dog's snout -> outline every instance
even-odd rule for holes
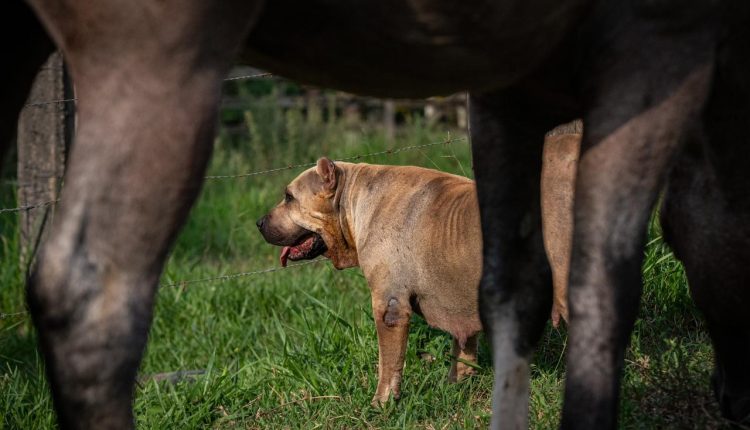
[[[264,216],[257,220],[256,225],[258,229],[263,229],[264,226],[266,222],[267,216]]]

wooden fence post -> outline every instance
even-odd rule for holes
[[[43,206],[21,212],[19,220],[20,237],[19,245],[22,258],[26,257],[29,250],[34,250],[35,243],[45,225],[49,225],[55,207],[54,203],[46,204],[57,200],[64,172],[66,147],[72,137],[73,115],[73,102],[53,102],[72,97],[70,85],[66,85],[66,76],[62,55],[56,51],[40,69],[36,77],[27,101],[31,106],[25,106],[19,116],[17,137],[18,159],[18,206]],[[45,218],[47,223],[41,223]]]
[[[383,121],[385,136],[388,143],[392,143],[395,139],[396,126],[395,121],[395,103],[392,99],[388,99],[383,101]]]

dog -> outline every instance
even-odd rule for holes
[[[481,231],[479,223],[479,209],[473,181],[464,177],[414,166],[391,166],[334,162],[322,157],[315,167],[305,171],[286,187],[284,199],[256,223],[266,242],[283,247],[280,264],[324,255],[339,269],[360,266],[370,288],[379,348],[378,381],[372,404],[382,404],[391,397],[399,398],[411,313],[422,315],[427,323],[452,334],[454,357],[448,379],[455,382],[472,373],[473,368],[465,362],[476,362],[477,336],[481,329],[477,302],[479,281],[481,274]]]
[[[456,382],[473,373],[477,355],[477,337],[482,328],[477,303],[481,266],[481,229],[474,180],[422,167],[355,164],[320,158],[315,167],[304,171],[285,188],[285,196],[270,212],[259,219],[256,224],[264,239],[271,244],[281,246],[280,264],[325,255],[338,270],[357,266],[361,268],[370,288],[379,348],[378,381],[372,404],[383,404],[391,397],[399,398],[411,313],[421,315],[430,326],[444,330],[453,336],[452,362],[448,377],[449,381]],[[546,223],[545,233],[561,243],[546,241],[555,258],[550,258],[553,263],[568,264],[572,225],[566,224],[572,217],[572,196],[563,190],[571,190],[580,135],[564,134],[551,137],[542,189],[548,189],[547,215],[563,218]],[[556,292],[552,315],[555,326],[561,316],[566,318],[565,283],[562,279],[555,287],[564,289]],[[558,267],[557,273],[565,273],[566,268]]]
[[[78,126],[56,217],[28,282],[28,301],[44,357],[58,419],[62,428],[131,428],[134,378],[146,343],[158,281],[168,252],[200,189],[212,144],[222,81],[235,61],[310,84],[381,97],[425,97],[469,90],[469,118],[483,242],[480,317],[493,349],[494,382],[491,427],[527,428],[530,358],[550,314],[552,281],[541,232],[540,177],[544,132],[579,117],[586,125],[576,177],[573,244],[569,280],[570,331],[562,427],[596,429],[616,427],[620,372],[641,293],[640,272],[647,221],[665,184],[667,237],[685,264],[696,304],[705,313],[716,354],[715,390],[725,416],[738,421],[750,416],[750,349],[750,329],[743,315],[750,303],[747,268],[742,263],[750,253],[746,221],[750,208],[734,204],[747,195],[746,126],[750,121],[750,2],[738,0],[569,0],[505,0],[471,3],[437,0],[387,2],[229,0],[218,2],[187,0],[142,1],[32,0],[3,4],[3,16],[12,24],[0,40],[6,54],[0,105],[0,151],[6,149],[36,70],[55,47],[62,50],[76,88]],[[672,172],[697,172],[702,182]],[[702,246],[707,234],[714,247]]]

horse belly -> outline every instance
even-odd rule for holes
[[[510,85],[539,65],[572,28],[586,0],[563,2],[556,0],[513,0],[473,2],[470,6],[462,2],[439,0],[374,0],[352,1],[313,0],[304,2],[288,0],[269,1],[250,33],[242,58],[243,62],[302,82],[354,92],[386,97],[420,97],[450,93],[461,90],[489,89]]]

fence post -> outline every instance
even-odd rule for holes
[[[61,102],[34,105],[24,107],[19,116],[17,136],[18,160],[18,206],[29,206],[57,200],[64,172],[66,147],[71,138],[73,122],[72,103]],[[38,72],[26,103],[35,103],[65,99],[71,97],[70,85],[66,85],[66,76],[62,55],[56,51],[47,61]],[[37,209],[22,211],[19,218],[19,236],[20,255],[24,258],[30,250],[34,250],[37,237],[43,233],[42,229],[49,224],[55,205],[48,205]]]
[[[388,143],[392,143],[395,139],[395,130],[396,126],[395,121],[395,103],[392,99],[388,99],[383,101],[383,121],[385,136]]]

